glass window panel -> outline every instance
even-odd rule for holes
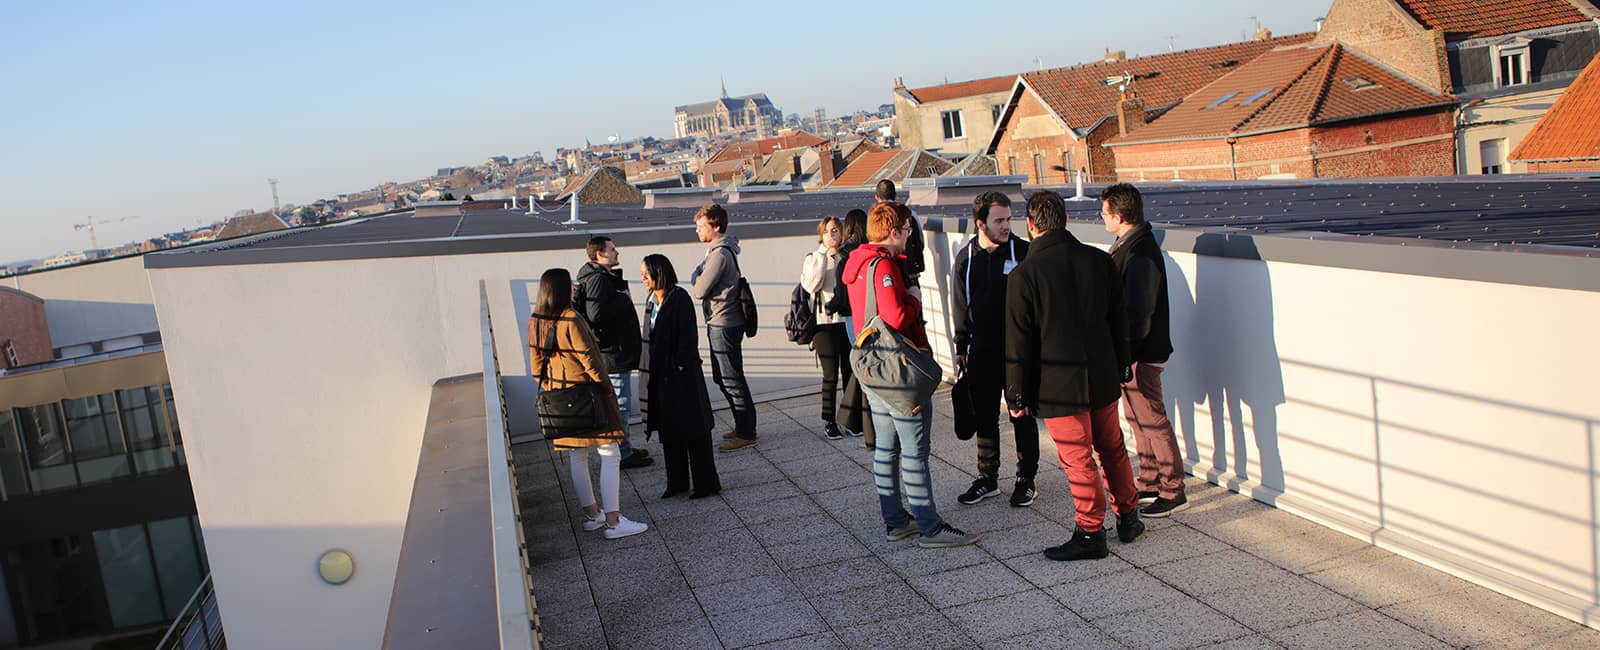
[[[123,454],[80,461],[76,463],[79,481],[80,485],[88,485],[131,476],[132,472],[129,457]]]
[[[167,609],[165,618],[175,618],[193,594],[203,577],[200,568],[188,516],[148,523],[150,539],[155,552],[155,561],[161,589]]]
[[[80,460],[124,453],[121,431],[116,419],[115,403],[111,393],[63,400],[67,429],[71,437],[71,443],[74,456]]]
[[[155,575],[143,524],[126,527],[95,531],[93,535],[113,627],[118,628],[151,623],[162,619],[162,607],[156,584]]]
[[[31,468],[40,468],[65,464],[68,460],[66,440],[63,435],[58,415],[59,411],[57,405],[52,403],[37,406],[15,409],[16,424]]]
[[[173,451],[164,448],[132,452],[136,472],[142,475],[167,470],[175,467],[177,463]]]
[[[181,444],[180,430],[180,426],[173,396],[172,388],[170,384],[165,384],[162,388],[168,416],[168,424],[175,444]]]
[[[159,387],[140,388],[117,391],[120,419],[130,447],[134,450],[153,449],[166,446],[163,422],[165,417],[160,409],[164,408]]]
[[[20,544],[6,551],[5,556],[7,578],[13,587],[11,609],[16,624],[17,641],[25,645],[96,632],[96,605],[100,597],[92,579],[94,561],[79,537],[75,535]]]
[[[0,499],[7,499],[28,494],[26,465],[15,423],[15,417],[9,409],[0,409]]]

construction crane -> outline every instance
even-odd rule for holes
[[[95,228],[96,225],[102,225],[110,223],[119,223],[141,218],[138,216],[132,216],[113,219],[97,219],[91,216],[86,218],[85,223],[74,224],[74,230],[87,230],[91,239],[91,245],[93,250],[99,250]]]
[[[271,188],[273,200],[273,214],[278,215],[281,211],[277,187],[278,183],[278,179],[274,178],[268,178],[267,180]]]

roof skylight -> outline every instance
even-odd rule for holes
[[[1240,102],[1239,106],[1248,106],[1258,101],[1273,91],[1275,89],[1270,87],[1253,94],[1244,101]]]
[[[1239,95],[1239,91],[1234,91],[1225,94],[1202,108],[1201,110],[1207,110],[1215,108]]]

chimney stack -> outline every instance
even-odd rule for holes
[[[818,186],[825,187],[831,184],[845,166],[845,160],[832,142],[821,144],[818,149],[819,157]]]
[[[1106,47],[1104,61],[1107,63],[1111,63],[1122,62],[1126,60],[1126,54],[1125,50],[1119,50],[1113,51]]]
[[[1119,135],[1124,135],[1143,126],[1146,120],[1143,101],[1135,93],[1131,92],[1126,93],[1126,97],[1119,102],[1117,109],[1117,115]]]

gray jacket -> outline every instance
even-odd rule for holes
[[[744,318],[739,301],[739,273],[736,257],[740,251],[737,237],[726,235],[710,243],[705,257],[690,277],[690,293],[701,302],[704,321],[707,326],[729,328],[744,326]]]

